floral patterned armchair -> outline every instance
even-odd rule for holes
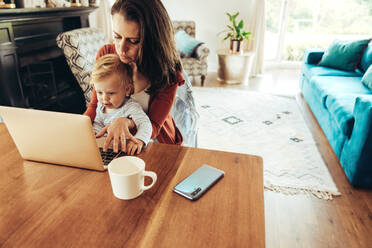
[[[192,82],[196,82],[200,80],[202,87],[204,84],[204,82],[207,75],[207,56],[209,55],[210,51],[205,44],[201,44],[197,49],[195,53],[195,57],[187,58],[182,58],[183,68],[191,79]],[[190,35],[191,37],[195,38],[195,21],[172,21],[174,29],[176,33],[179,29],[184,29],[186,33]]]
[[[99,49],[108,42],[103,31],[95,28],[82,28],[62,33],[57,36],[57,45],[62,49],[68,64],[84,93],[87,105],[90,101],[92,92],[92,88],[89,81],[96,55]],[[172,115],[177,126],[181,132],[184,140],[183,145],[197,147],[197,133],[198,129],[199,115],[196,110],[192,90],[192,86],[187,75],[183,71],[183,75],[186,81],[184,85],[178,88],[176,98],[171,111]]]

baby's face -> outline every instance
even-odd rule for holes
[[[122,82],[118,75],[114,73],[115,74],[109,75],[111,76],[106,77],[102,80],[94,82],[94,86],[97,93],[98,101],[107,109],[115,109],[120,107],[123,105],[126,95],[128,92],[128,87],[125,87]],[[129,91],[130,93],[130,89],[129,87]]]

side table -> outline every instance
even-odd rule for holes
[[[254,54],[253,52],[232,53],[227,49],[217,50],[218,60],[218,66],[217,79],[222,82],[230,84],[241,83],[247,83],[249,78],[253,60]]]

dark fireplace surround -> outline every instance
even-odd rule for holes
[[[85,102],[83,93],[66,62],[65,58],[61,49],[57,47],[56,38],[59,33],[83,27],[89,27],[88,14],[96,9],[95,7],[76,7],[77,8],[18,9],[4,10],[0,11],[0,105],[23,107],[63,112],[78,113],[82,113],[85,109]]]

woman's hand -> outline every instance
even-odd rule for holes
[[[107,136],[104,143],[103,150],[104,151],[106,152],[111,142],[113,142],[113,150],[116,154],[119,150],[119,145],[120,143],[121,151],[126,152],[126,139],[130,139],[132,141],[137,144],[139,143],[139,140],[134,137],[130,132],[129,129],[136,127],[134,123],[131,119],[123,117],[119,117],[113,122],[109,125],[105,126],[96,136],[98,138],[102,136],[107,132]]]
[[[137,140],[140,142],[136,143],[131,140],[129,140],[127,146],[127,155],[133,155],[137,154],[137,156],[141,152],[144,145],[144,142],[141,140]]]

